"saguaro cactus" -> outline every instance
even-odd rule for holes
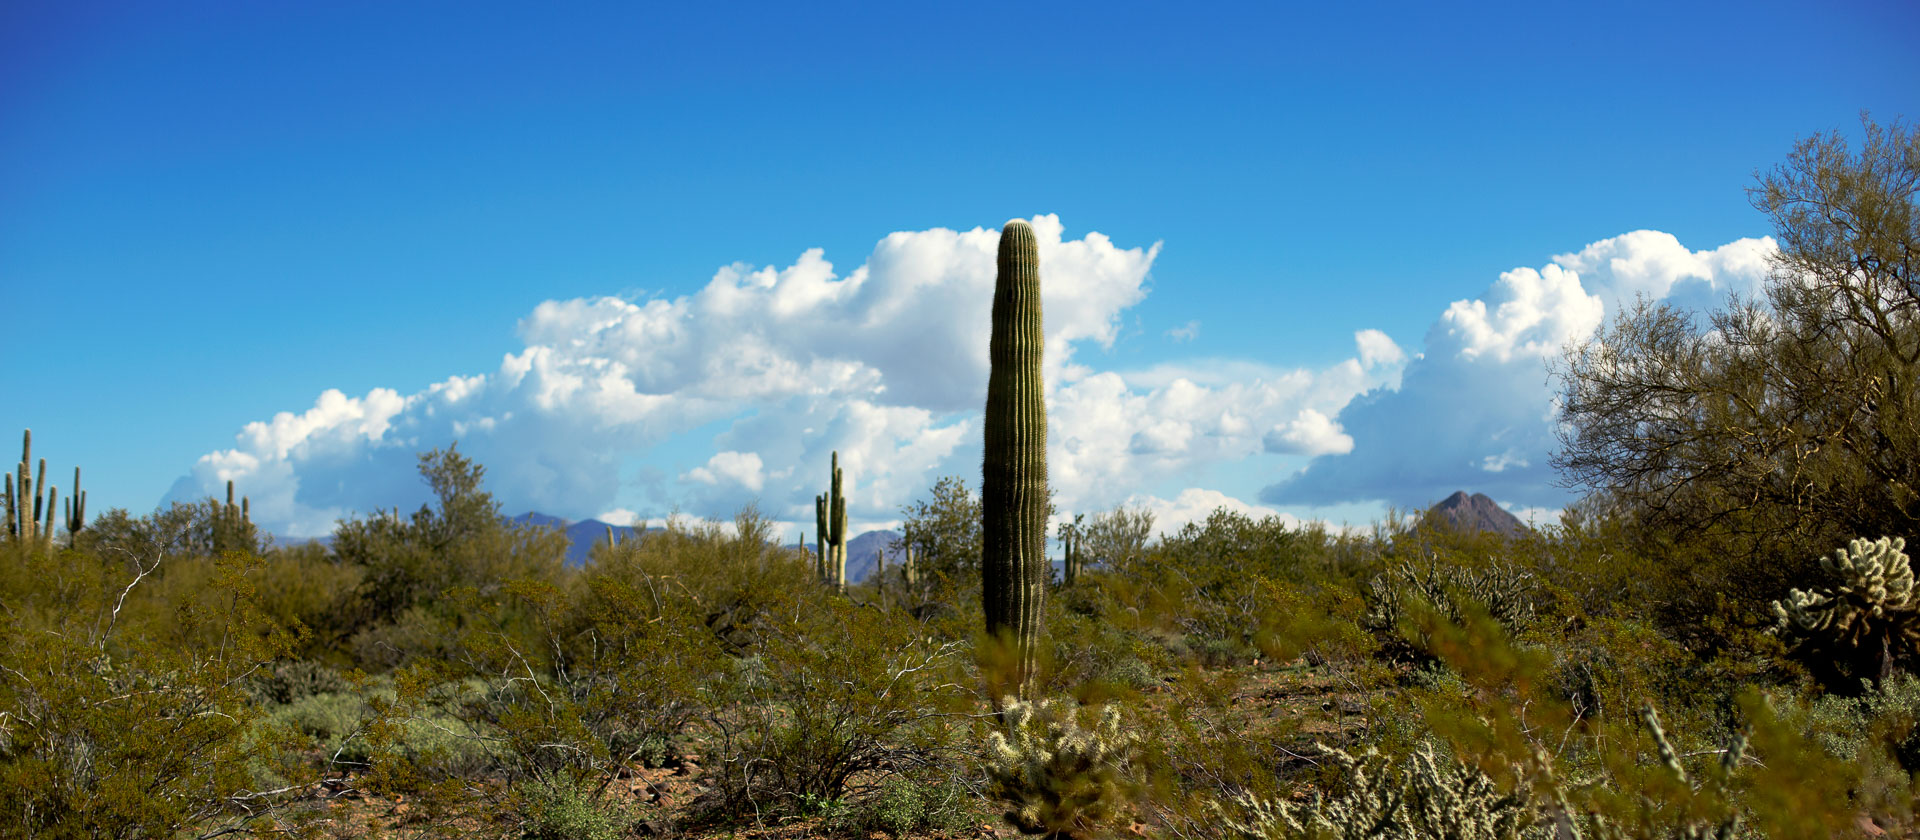
[[[47,483],[47,459],[39,459],[37,472],[32,471],[31,430],[23,430],[22,456],[16,470],[4,474],[4,491],[0,495],[4,524],[0,526],[0,536],[24,544],[43,549],[51,549],[57,521],[64,521],[72,535],[84,525],[84,495],[79,492],[79,468],[75,470],[74,494],[71,498],[62,500],[57,488]],[[67,512],[61,519],[55,519],[63,505]]]
[[[250,505],[247,497],[241,497],[239,504],[235,504],[235,489],[233,480],[227,480],[226,485],[226,500],[223,507],[218,501],[210,499],[209,504],[212,510],[212,549],[215,554],[236,550],[252,553],[256,550],[253,526],[250,520]]]
[[[1016,219],[1005,224],[999,244],[989,352],[990,370],[985,410],[982,497],[982,595],[987,633],[1009,640],[1017,657],[1016,683],[1023,697],[1034,674],[1049,560],[1046,555],[1049,498],[1046,462],[1046,414],[1042,374],[1044,340],[1037,238],[1027,222]]]
[[[65,523],[69,532],[70,548],[77,547],[77,535],[84,528],[85,520],[86,493],[80,489],[80,468],[76,466],[74,472],[74,482],[71,496],[64,501]]]
[[[816,513],[819,555],[817,563],[817,571],[823,582],[840,589],[845,590],[845,545],[847,522],[845,499],[842,494],[842,471],[838,464],[837,450],[832,455],[830,493],[816,496]]]
[[[1063,585],[1070,586],[1075,583],[1082,566],[1081,545],[1082,537],[1080,536],[1084,514],[1075,516],[1071,522],[1062,523],[1059,528],[1059,538],[1063,548],[1062,579]]]

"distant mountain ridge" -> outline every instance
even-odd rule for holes
[[[1441,517],[1454,528],[1471,532],[1490,531],[1507,536],[1513,536],[1530,530],[1528,526],[1489,497],[1478,493],[1470,495],[1463,490],[1455,492],[1428,510],[1430,514]]]

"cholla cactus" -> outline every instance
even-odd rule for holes
[[[1405,562],[1369,581],[1370,610],[1365,622],[1370,628],[1386,631],[1395,630],[1404,611],[1403,602],[1407,597],[1417,597],[1431,606],[1449,621],[1458,623],[1466,616],[1468,602],[1474,603],[1511,632],[1533,617],[1532,575],[1519,567],[1502,563],[1478,570],[1441,564],[1431,560],[1423,566],[1412,562]]]
[[[1772,603],[1777,632],[1789,630],[1818,639],[1877,662],[1863,663],[1879,672],[1872,675],[1881,680],[1890,674],[1895,642],[1910,652],[1920,643],[1920,599],[1916,599],[1914,574],[1904,548],[1904,538],[1884,537],[1876,541],[1856,539],[1821,562],[1822,568],[1838,582],[1833,588],[1817,591],[1792,589],[1786,599]]]
[[[1320,751],[1343,769],[1348,789],[1338,798],[1321,796],[1304,805],[1243,795],[1232,799],[1232,805],[1212,804],[1228,836],[1247,840],[1282,840],[1286,838],[1319,838],[1405,840],[1544,840],[1553,836],[1552,826],[1542,819],[1523,793],[1504,793],[1492,779],[1474,766],[1439,759],[1425,744],[1407,756],[1406,766],[1393,773],[1392,761],[1371,748],[1360,757],[1319,744]]]
[[[1119,708],[1109,705],[1103,709],[1098,725],[1083,730],[1075,719],[1073,704],[1056,704],[1043,700],[1032,704],[1009,697],[1002,701],[1007,733],[991,733],[986,766],[991,781],[990,794],[1009,805],[1004,818],[1023,833],[1058,838],[1086,838],[1116,816],[1126,792],[1126,775],[1136,736],[1121,729]]]

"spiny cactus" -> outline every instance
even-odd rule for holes
[[[1901,537],[1884,537],[1874,542],[1857,538],[1821,561],[1822,569],[1834,579],[1834,586],[1817,591],[1792,589],[1785,600],[1774,602],[1775,632],[1790,631],[1830,647],[1829,653],[1848,662],[1843,676],[1850,680],[1869,676],[1879,683],[1891,675],[1895,653],[1911,655],[1920,648],[1920,597],[1916,597],[1914,574]]]
[[[816,497],[816,518],[819,554],[815,569],[823,583],[844,590],[846,585],[845,576],[845,546],[847,523],[846,503],[842,493],[842,471],[838,463],[837,451],[832,452],[830,492]]]
[[[1391,760],[1371,748],[1359,756],[1319,744],[1317,749],[1341,769],[1347,789],[1339,797],[1318,796],[1304,805],[1241,794],[1228,803],[1211,803],[1228,836],[1246,840],[1279,840],[1297,838],[1412,840],[1547,840],[1555,835],[1523,792],[1506,793],[1486,774],[1474,766],[1436,757],[1430,745],[1422,745],[1407,756],[1403,766],[1395,769]]]
[[[1084,513],[1075,516],[1071,522],[1061,524],[1059,528],[1059,538],[1063,548],[1062,584],[1069,587],[1075,583],[1082,566],[1082,524]]]
[[[1405,598],[1416,597],[1424,601],[1449,621],[1459,623],[1469,612],[1468,603],[1475,604],[1509,631],[1516,630],[1533,616],[1532,575],[1519,567],[1502,563],[1480,570],[1441,564],[1431,558],[1425,565],[1405,561],[1371,580],[1368,586],[1369,612],[1364,622],[1371,629],[1389,631],[1396,628],[1403,613]]]
[[[1116,817],[1127,793],[1129,764],[1137,736],[1121,729],[1120,710],[1110,704],[1101,711],[1100,722],[1091,728],[1082,728],[1075,718],[1075,705],[1044,700],[1032,704],[1008,696],[1002,702],[1006,732],[990,733],[986,766],[990,783],[989,794],[1009,806],[1005,818],[1022,833],[1059,838],[1089,837]]]
[[[85,522],[86,493],[80,489],[81,469],[76,465],[74,472],[74,482],[71,495],[63,502],[64,520],[69,533],[70,548],[76,547],[78,535],[84,528]]]
[[[1027,222],[1016,219],[1005,224],[999,244],[989,352],[990,370],[984,418],[982,505],[982,598],[988,635],[1009,638],[1017,656],[1017,684],[1023,695],[1034,674],[1048,571],[1046,518],[1050,504],[1046,460],[1046,411],[1042,371],[1044,340],[1037,237]]]
[[[226,484],[226,500],[224,506],[215,500],[209,499],[212,516],[212,547],[215,555],[228,551],[241,551],[252,553],[257,550],[254,527],[250,520],[250,505],[247,497],[241,497],[239,504],[235,504],[235,486],[231,479]]]
[[[51,548],[56,519],[56,509],[60,500],[57,487],[48,485],[46,478],[46,458],[39,459],[37,473],[31,472],[31,430],[24,430],[22,457],[15,472],[6,474],[4,484],[4,535],[18,543]],[[76,521],[71,510],[66,521],[70,524]],[[84,509],[79,512],[79,519],[84,520]],[[79,474],[76,469],[76,488]]]

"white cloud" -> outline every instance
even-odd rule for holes
[[[1558,508],[1570,498],[1551,473],[1556,391],[1546,366],[1568,342],[1589,337],[1625,296],[1689,296],[1709,306],[1728,291],[1751,292],[1764,282],[1771,239],[1743,239],[1711,251],[1688,252],[1672,235],[1640,230],[1594,243],[1539,269],[1524,267],[1505,272],[1480,298],[1451,303],[1427,334],[1425,352],[1407,364],[1397,387],[1383,388],[1354,399],[1333,417],[1353,443],[1344,455],[1329,451],[1292,476],[1263,490],[1259,498],[1269,504],[1325,505],[1377,501],[1415,508],[1463,488],[1537,507]]]
[[[310,409],[246,425],[233,448],[207,454],[168,493],[171,499],[199,499],[232,477],[253,500],[255,520],[278,534],[304,536],[327,532],[336,518],[381,507],[418,505],[426,495],[414,472],[416,453],[458,440],[461,451],[487,467],[488,487],[508,511],[578,512],[609,509],[618,500],[664,510],[689,499],[702,515],[724,516],[756,495],[771,516],[809,521],[812,494],[824,488],[828,453],[837,449],[857,488],[855,518],[892,519],[900,505],[964,452],[984,389],[997,229],[895,232],[879,242],[864,264],[842,277],[816,248],[784,268],[727,265],[696,293],[638,302],[609,297],[546,301],[518,324],[523,346],[488,373],[454,376],[411,395],[379,387],[358,398],[325,390]],[[1119,336],[1120,312],[1142,300],[1159,245],[1121,249],[1098,232],[1068,241],[1056,216],[1032,218],[1044,268],[1048,380],[1062,381],[1080,344],[1108,346]],[[684,437],[712,424],[722,426],[710,449]],[[669,462],[629,476],[621,471],[635,459]]]
[[[729,450],[717,453],[708,460],[705,466],[696,468],[684,474],[684,478],[709,485],[732,484],[756,493],[765,485],[765,477],[762,473],[763,465],[758,453],[742,453]]]
[[[1269,431],[1263,441],[1267,452],[1305,455],[1346,454],[1352,450],[1354,440],[1343,432],[1339,424],[1320,412],[1309,408],[1301,410],[1294,419]]]
[[[1197,338],[1199,332],[1200,324],[1199,320],[1190,320],[1183,325],[1170,329],[1165,334],[1175,342],[1189,342]]]
[[[1176,533],[1188,523],[1204,522],[1217,508],[1249,516],[1255,520],[1277,515],[1289,528],[1298,528],[1303,521],[1294,516],[1266,506],[1248,503],[1219,491],[1200,488],[1185,488],[1172,501],[1149,495],[1133,495],[1124,500],[1125,506],[1144,509],[1152,514],[1155,535],[1161,537]]]
[[[637,512],[622,508],[616,508],[599,514],[593,518],[605,523],[619,527],[646,527],[646,521],[640,518]]]
[[[1405,361],[1405,355],[1401,348],[1385,333],[1376,329],[1366,329],[1357,332],[1354,336],[1359,349],[1359,357],[1362,365],[1369,368],[1384,365],[1396,365]]]

